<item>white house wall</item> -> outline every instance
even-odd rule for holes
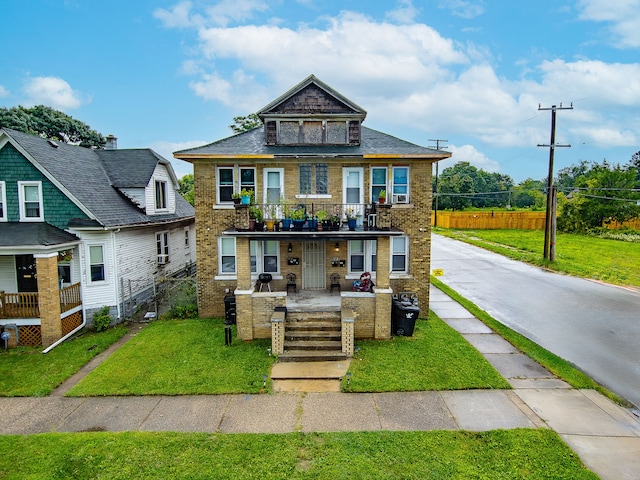
[[[15,256],[0,256],[0,291],[13,292],[17,292],[17,284],[15,264]]]
[[[155,206],[155,181],[165,181],[167,184],[167,209],[157,212],[158,214],[175,212],[176,200],[176,188],[166,167],[162,164],[158,163],[146,188],[145,189],[146,211],[148,215],[153,215],[156,213]]]

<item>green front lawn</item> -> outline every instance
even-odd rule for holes
[[[413,337],[394,337],[388,341],[367,340],[355,342],[359,350],[352,361],[349,371],[351,376],[343,379],[343,390],[353,392],[381,392],[472,389],[507,389],[511,388],[508,382],[486,361],[482,355],[459,334],[436,316],[432,311],[428,319],[418,319]]]
[[[25,436],[0,436],[0,477],[8,480],[33,478],[62,479],[149,479],[172,478],[207,479],[217,478],[234,479],[258,478],[263,479],[448,479],[597,479],[596,475],[584,468],[579,459],[553,431],[546,429],[516,429],[476,433],[451,431],[415,432],[297,433],[282,435],[125,432],[121,433],[55,433]]]
[[[224,346],[224,325],[222,319],[191,319],[187,320],[159,320],[150,324],[111,356],[77,385],[68,392],[68,396],[145,395],[163,395],[263,393],[264,375],[269,375],[271,365],[276,359],[268,355],[270,340],[256,340],[252,342],[243,342],[234,337],[233,346]]]
[[[0,375],[0,396],[47,396],[59,385],[76,372],[92,358],[107,348],[127,333],[127,327],[120,326],[101,333],[87,332],[56,347],[47,354],[42,354],[42,347],[22,347],[6,350],[0,350],[0,363],[2,367],[2,375]]]

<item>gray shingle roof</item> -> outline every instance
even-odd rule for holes
[[[81,240],[76,236],[57,228],[49,224],[41,222],[27,223],[10,222],[3,224],[0,230],[0,247],[25,247],[34,248],[68,244],[73,243],[77,243]]]
[[[362,126],[361,145],[314,145],[292,146],[279,145],[273,146],[265,145],[264,126],[217,141],[207,145],[174,152],[174,157],[188,159],[182,155],[194,156],[203,155],[260,155],[287,156],[293,157],[310,155],[315,156],[359,156],[374,155],[431,156],[438,158],[449,156],[450,154],[421,146],[396,138],[396,137]]]
[[[148,215],[120,192],[117,188],[146,186],[156,165],[160,162],[169,162],[150,149],[95,150],[58,142],[54,144],[43,138],[4,128],[0,130],[14,141],[44,169],[61,184],[66,191],[88,210],[98,223],[106,227],[163,223],[194,217],[194,208],[176,192],[176,214],[156,215]]]

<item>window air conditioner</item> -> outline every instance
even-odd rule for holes
[[[408,203],[408,199],[407,194],[394,194],[393,197],[393,203],[400,204],[404,204]]]
[[[168,255],[164,254],[162,255],[158,255],[157,257],[157,261],[158,265],[163,265],[167,263],[168,263]]]

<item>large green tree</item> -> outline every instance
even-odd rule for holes
[[[178,192],[192,205],[194,205],[194,174],[187,174],[179,179],[179,187]]]
[[[229,128],[236,134],[251,130],[258,127],[262,125],[262,122],[256,113],[252,113],[246,116],[237,116],[233,118],[233,124],[229,125]]]
[[[43,105],[38,105],[30,108],[21,107],[0,108],[0,127],[5,127],[31,134],[42,136],[49,139],[61,141],[67,143],[73,143],[85,147],[94,147],[101,148],[105,145],[106,141],[103,135],[94,130],[88,125],[62,112]]]
[[[640,185],[636,179],[638,170],[633,166],[611,165],[605,161],[601,164],[593,163],[585,173],[576,178],[573,191],[568,200],[562,207],[558,222],[558,227],[561,231],[576,232],[584,232],[599,228],[612,222],[623,222],[631,219],[640,216],[640,194],[637,190]]]

